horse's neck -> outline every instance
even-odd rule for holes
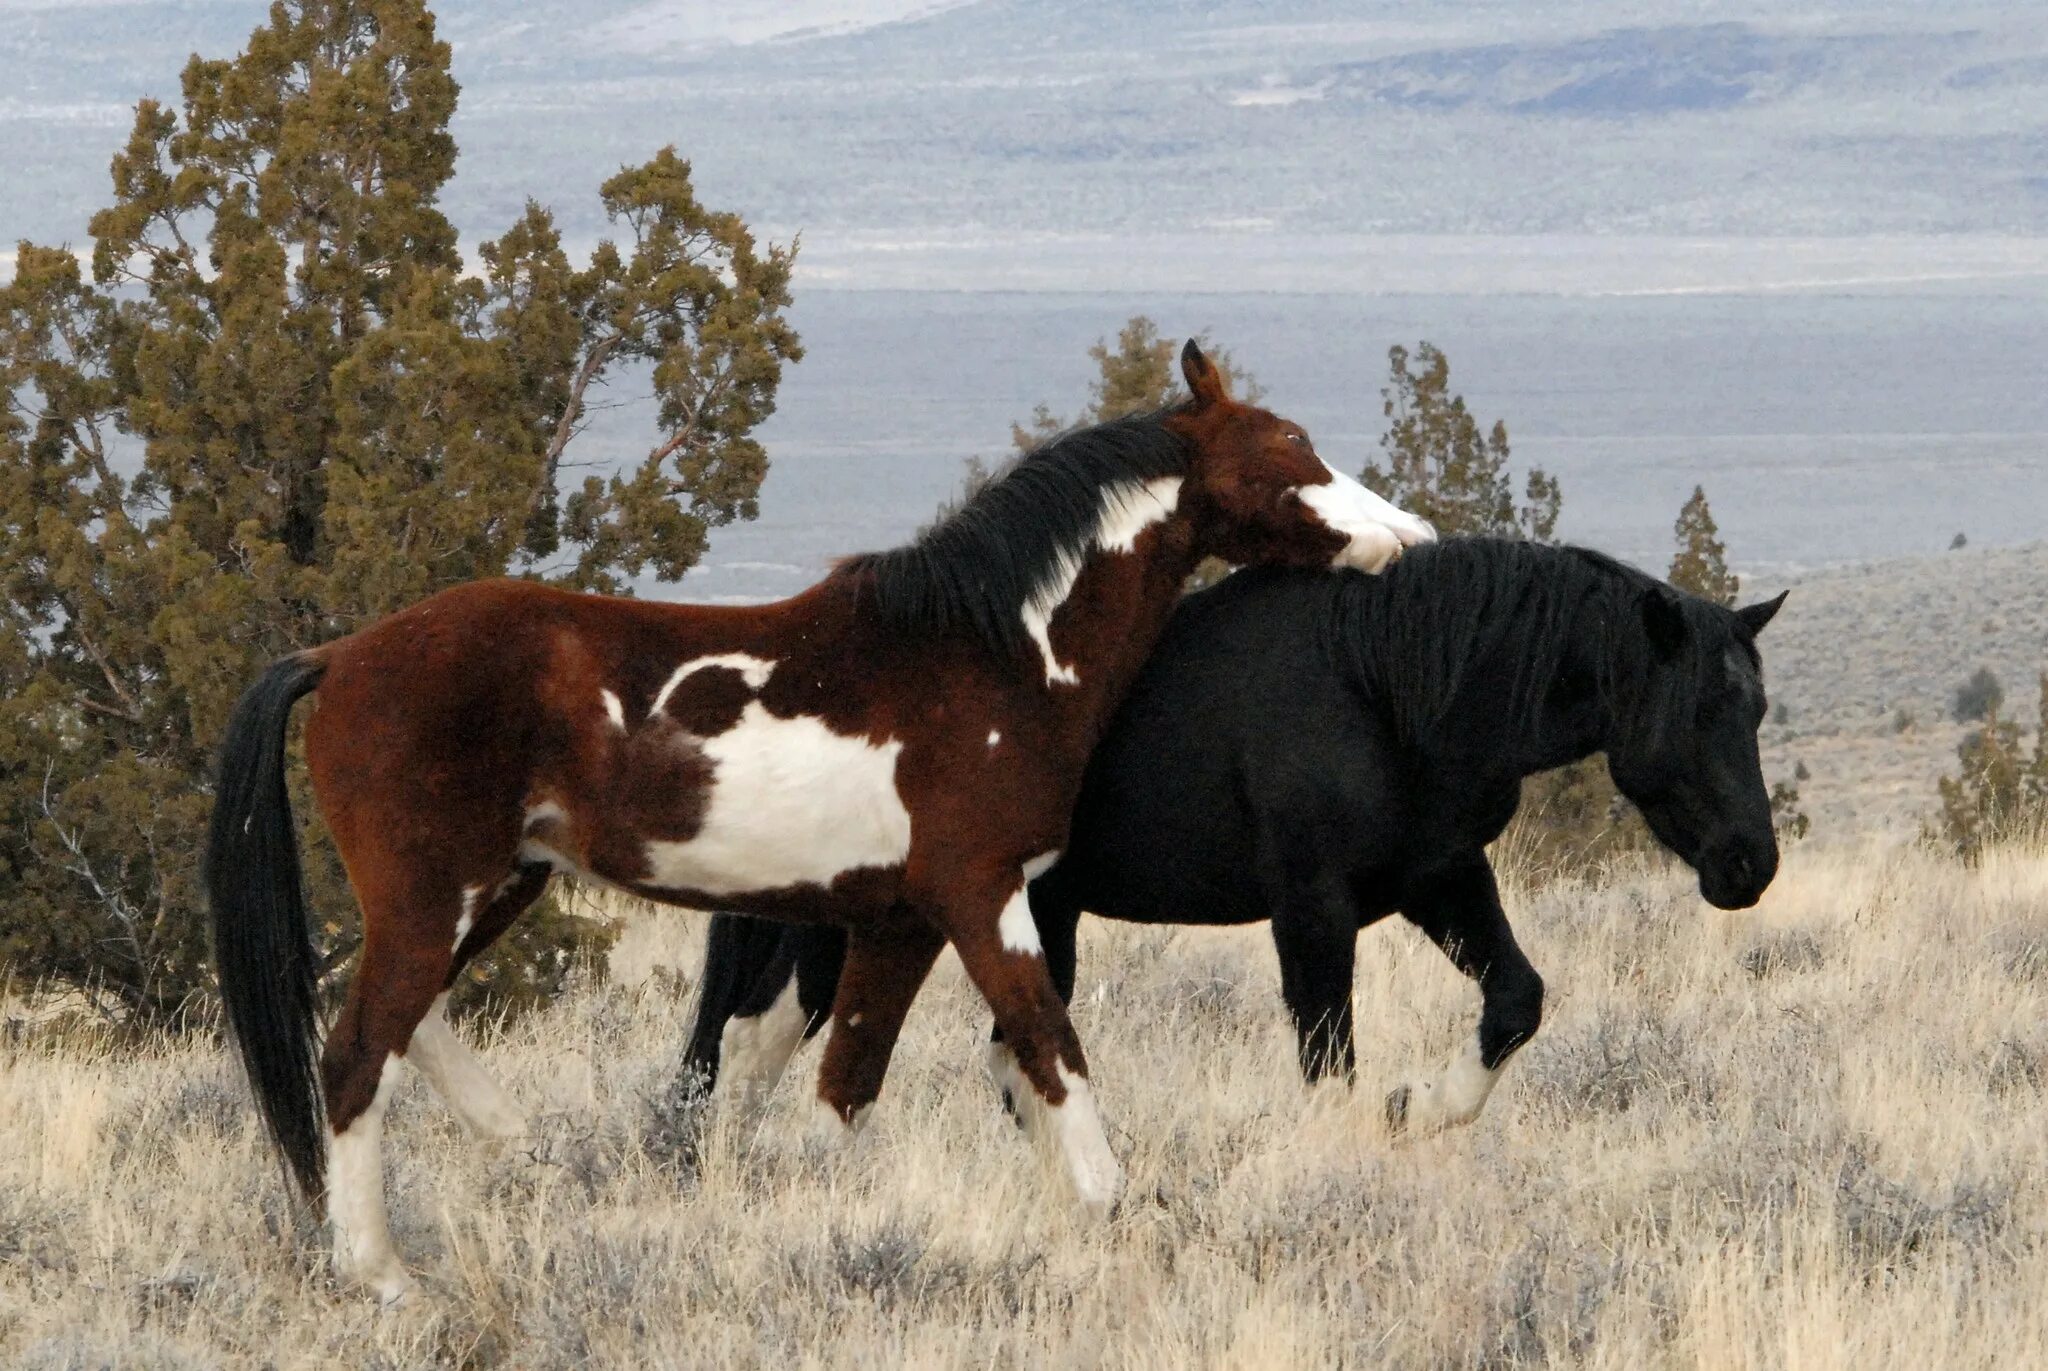
[[[1190,529],[1175,515],[1127,547],[1094,545],[1085,557],[1069,589],[1046,620],[1045,633],[1034,632],[1047,685],[1063,716],[1088,733],[1082,745],[1092,747],[1095,737],[1134,682],[1163,633],[1188,578],[1199,561]]]

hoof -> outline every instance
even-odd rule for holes
[[[1397,1134],[1406,1131],[1412,1092],[1410,1085],[1404,1084],[1395,1088],[1387,1095],[1384,1106],[1384,1114],[1390,1130]]]

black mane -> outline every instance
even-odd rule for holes
[[[841,563],[837,574],[857,580],[863,604],[899,630],[922,636],[968,631],[998,654],[1015,655],[1029,645],[1021,613],[1028,599],[1058,573],[1063,558],[1080,557],[1098,527],[1107,495],[1115,486],[1186,474],[1192,454],[1186,443],[1162,424],[1166,410],[1070,431],[1037,448],[975,494],[962,507],[902,548],[852,557]]]
[[[1726,679],[1718,668],[1721,647],[1741,639],[1728,612],[1596,551],[1504,538],[1456,538],[1414,549],[1380,577],[1346,577],[1333,650],[1390,712],[1401,734],[1413,744],[1437,739],[1453,702],[1476,670],[1510,673],[1491,682],[1510,705],[1498,722],[1508,733],[1525,733],[1542,710],[1547,693],[1574,653],[1592,653],[1593,684],[1616,727],[1633,736],[1654,737],[1667,727],[1689,728],[1704,694]],[[1660,593],[1685,624],[1681,657],[1661,660],[1645,626],[1645,598]]]

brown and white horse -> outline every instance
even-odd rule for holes
[[[524,1114],[453,1035],[442,1013],[453,980],[561,871],[668,902],[842,926],[850,938],[818,1091],[832,1129],[849,1132],[876,1098],[905,1013],[945,942],[952,942],[1035,1091],[1029,1121],[1058,1151],[1084,1205],[1106,1212],[1122,1180],[1097,1114],[1080,1045],[1042,957],[1024,886],[1060,854],[1085,762],[1200,559],[1379,569],[1430,529],[1322,463],[1298,425],[1228,398],[1214,366],[1190,342],[1181,361],[1193,398],[1178,408],[1075,432],[1039,450],[909,547],[850,559],[805,593],[768,606],[708,607],[576,595],[517,580],[463,585],[270,668],[239,705],[225,740],[207,866],[223,1000],[262,1113],[299,1188],[330,1216],[338,1270],[394,1300],[410,1285],[389,1238],[381,1181],[380,1120],[403,1056],[473,1132],[504,1137],[524,1131]],[[362,957],[318,1063],[316,995],[282,755],[292,701],[317,691],[305,738],[315,794],[363,909]]]

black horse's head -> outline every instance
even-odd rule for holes
[[[1767,709],[1756,637],[1775,615],[1785,596],[1732,611],[1660,584],[1641,593],[1641,648],[1628,654],[1636,677],[1619,691],[1629,705],[1618,717],[1606,752],[1615,785],[1642,813],[1655,837],[1696,870],[1702,896],[1720,909],[1743,909],[1757,902],[1775,875],[1779,860],[1769,796],[1762,775],[1756,735]]]

